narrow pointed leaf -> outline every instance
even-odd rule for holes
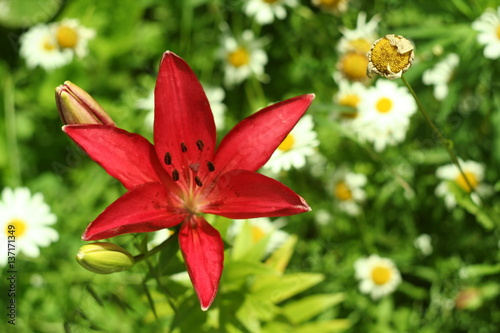
[[[314,295],[302,298],[301,299],[290,303],[284,306],[283,313],[292,323],[299,324],[308,321],[343,301],[345,299],[345,295],[341,293],[335,294],[324,294]]]
[[[201,305],[202,310],[207,310],[215,298],[218,289],[220,278],[222,273],[224,256],[224,249],[222,239],[218,231],[214,228],[203,218],[199,216],[191,216],[189,220],[185,221],[182,225],[179,235],[179,243],[187,268],[189,275]]]
[[[185,215],[179,213],[178,208],[166,206],[170,200],[169,195],[162,184],[156,183],[146,183],[138,186],[126,193],[105,209],[86,229],[82,237],[83,240],[96,240],[113,237],[126,233],[143,232],[150,232],[174,226],[178,224],[184,220]]]
[[[263,109],[238,123],[223,139],[217,151],[215,159],[215,166],[224,166],[224,170],[241,169],[255,171],[265,164],[279,145],[293,128],[312,102],[315,95],[311,94],[296,97],[274,104]]]
[[[284,216],[292,215],[310,211],[310,208],[302,197],[278,181],[257,173],[245,170],[233,170],[222,175],[216,183],[216,186],[208,196],[207,199],[208,205],[202,210],[206,213],[210,213],[230,218],[243,219],[250,218]]]

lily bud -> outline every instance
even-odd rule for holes
[[[65,125],[74,124],[102,124],[115,126],[115,124],[111,118],[97,102],[85,91],[76,85],[69,81],[65,81],[64,84],[57,87],[55,96],[57,106],[61,120]]]
[[[133,256],[128,251],[121,247],[112,243],[102,242],[85,245],[81,247],[76,257],[76,259],[81,266],[86,269],[95,273],[102,274],[108,274],[127,270],[134,266],[135,262]]]

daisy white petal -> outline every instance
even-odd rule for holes
[[[490,8],[485,12],[477,19],[472,23],[472,28],[478,32],[477,40],[479,44],[484,45],[485,47],[483,52],[485,57],[489,59],[495,59],[500,58],[500,7],[497,7],[496,11]]]
[[[361,258],[356,261],[354,265],[356,279],[360,280],[360,291],[365,294],[369,294],[375,300],[379,299],[395,291],[402,279],[399,271],[392,260],[386,258],[382,258],[374,254],[366,258]]]

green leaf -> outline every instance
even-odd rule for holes
[[[233,260],[245,259],[247,261],[260,261],[264,255],[268,243],[271,235],[270,233],[261,239],[259,241],[255,242],[252,237],[252,227],[249,220],[236,222],[239,223],[243,223],[241,230],[236,236],[231,254]]]
[[[335,319],[333,320],[319,321],[303,325],[292,331],[295,333],[308,333],[312,332],[319,333],[325,333],[342,332],[351,327],[350,321],[346,319]]]
[[[255,262],[245,261],[230,261],[225,265],[223,273],[223,278],[228,284],[240,283],[244,282],[247,278],[253,275],[278,275],[278,272],[271,267],[269,267],[259,262]]]
[[[293,235],[289,237],[289,239],[276,250],[272,254],[266,261],[266,265],[270,266],[280,272],[284,272],[293,254],[294,248],[297,242],[297,236]]]
[[[283,309],[283,313],[292,323],[297,324],[304,322],[311,319],[321,313],[345,300],[345,297],[343,293],[338,293],[336,294],[324,294],[309,296],[286,305]]]
[[[324,275],[315,273],[294,273],[283,276],[261,276],[257,278],[251,289],[252,289],[254,297],[263,300],[270,300],[274,303],[278,303],[287,299],[319,283],[324,280]]]

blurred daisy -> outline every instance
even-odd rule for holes
[[[24,34],[20,38],[20,54],[26,61],[28,68],[34,68],[39,66],[46,70],[50,70],[64,66],[72,61],[73,55],[69,49],[60,49],[56,38],[51,27],[47,25],[40,24],[31,28]]]
[[[435,191],[436,195],[444,198],[447,208],[450,209],[456,206],[456,200],[454,194],[450,190],[447,181],[453,181],[466,192],[471,192],[471,187],[476,193],[471,194],[471,198],[477,203],[480,203],[478,195],[487,195],[491,193],[491,187],[482,183],[485,169],[483,165],[473,161],[469,160],[465,162],[459,159],[460,166],[464,172],[465,178],[460,172],[458,168],[453,164],[449,164],[439,167],[436,171],[437,178],[443,180],[437,187]]]
[[[419,235],[414,241],[414,245],[416,249],[420,250],[421,253],[425,256],[431,255],[433,251],[433,247],[431,242],[432,240],[430,235],[424,233],[424,234]]]
[[[81,25],[77,19],[64,19],[63,21],[54,23],[50,26],[56,38],[57,43],[60,49],[73,51],[77,56],[81,58],[87,55],[88,51],[88,41],[95,37],[95,30],[87,28]]]
[[[261,80],[265,78],[264,67],[267,63],[268,59],[266,54],[262,47],[263,42],[260,40],[256,40],[252,31],[247,30],[242,33],[240,41],[228,36],[223,41],[223,49],[221,53],[224,60],[224,81],[226,86],[232,86],[242,82],[250,76],[255,76],[256,78]]]
[[[404,87],[400,87],[394,82],[386,80],[378,80],[376,86],[369,88],[363,96],[358,107],[358,116],[353,120],[352,127],[361,142],[366,141],[373,142],[375,150],[379,152],[383,150],[389,145],[396,145],[404,140],[410,122],[410,118],[416,111],[416,105],[413,98]]]
[[[356,278],[361,281],[359,286],[361,293],[368,294],[375,300],[379,299],[382,297],[395,291],[402,279],[400,273],[392,260],[386,258],[382,258],[375,254],[374,254],[366,258],[361,258],[356,261],[354,265]]]
[[[454,53],[450,53],[445,59],[438,63],[431,69],[426,70],[423,74],[422,79],[423,83],[427,85],[434,85],[434,95],[437,100],[444,100],[448,94],[448,85],[453,75],[455,69],[459,63],[459,56]]]
[[[341,119],[348,123],[353,119],[357,117],[358,113],[358,106],[367,88],[362,84],[358,82],[351,83],[346,80],[341,80],[339,83],[339,89],[338,93],[334,97],[334,103],[339,106],[340,106],[341,110],[339,113]]]
[[[283,170],[287,171],[293,168],[299,169],[305,166],[306,162],[306,157],[311,156],[315,153],[315,149],[319,144],[316,133],[313,128],[314,124],[311,115],[304,115],[299,121],[289,134],[285,138],[278,147],[264,167],[273,173],[276,174]]]
[[[380,21],[380,16],[376,15],[372,17],[370,21],[366,21],[366,13],[360,12],[358,15],[356,29],[351,30],[341,26],[339,30],[343,35],[338,45],[338,51],[341,53],[351,52],[353,51],[363,53],[365,54],[369,52],[373,43],[378,38],[377,31],[378,24]]]
[[[245,4],[244,10],[246,15],[254,17],[257,22],[262,25],[269,24],[273,22],[275,17],[281,20],[285,18],[287,14],[284,5],[291,7],[295,7],[297,4],[296,0],[247,0]]]
[[[497,7],[496,11],[490,8],[485,12],[477,19],[472,23],[472,28],[479,32],[477,39],[478,43],[485,46],[483,53],[486,58],[491,59],[496,59],[500,57],[500,7]]]
[[[253,218],[255,219],[241,220],[234,220],[228,230],[228,237],[234,240],[237,234],[241,232],[243,225],[246,220],[250,225],[252,242],[255,244],[270,234],[269,240],[266,246],[266,254],[270,253],[281,246],[288,238],[289,234],[279,229],[283,224],[278,219],[274,223],[268,218]]]
[[[350,172],[344,169],[340,169],[334,174],[333,179],[332,191],[337,205],[341,210],[352,216],[356,216],[361,212],[360,205],[366,198],[366,191],[362,188],[366,185],[367,179],[365,175]]]
[[[369,61],[366,53],[361,52],[357,51],[349,51],[342,55],[338,62],[336,66],[337,70],[334,74],[334,80],[338,82],[344,79],[351,81],[367,82],[369,78],[366,72],[367,67]]]
[[[6,265],[8,259],[7,250],[9,236],[15,236],[15,248],[16,254],[22,253],[27,256],[34,258],[39,257],[40,253],[39,247],[45,247],[58,240],[59,236],[56,230],[51,227],[57,220],[56,216],[50,212],[50,208],[44,201],[42,193],[31,194],[28,188],[4,188],[1,195],[0,200],[0,239],[3,253],[0,257],[0,266]]]
[[[349,0],[312,0],[312,4],[318,7],[327,12],[334,13],[332,14],[337,14],[342,13],[346,11],[348,7]]]
[[[169,229],[162,229],[151,233],[152,237],[150,241],[147,244],[148,246],[148,250],[150,250],[161,244],[169,238],[174,234],[174,231],[173,231]]]
[[[225,113],[227,108],[223,101],[225,97],[225,92],[223,88],[219,87],[204,86],[203,87],[210,105],[214,118],[217,130],[221,130],[224,129],[225,123]],[[151,130],[153,129],[154,117],[154,90],[151,90],[148,96],[144,98],[141,98],[136,101],[136,108],[142,110],[149,111],[144,121],[147,128]]]

